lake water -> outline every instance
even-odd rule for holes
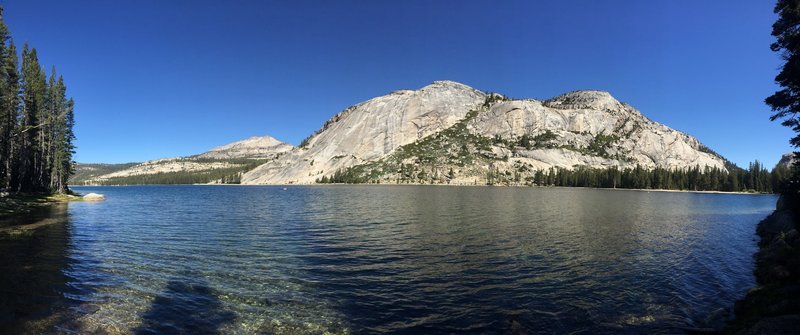
[[[32,232],[0,238],[2,300],[0,326],[16,332],[176,334],[429,333],[522,333],[526,334],[675,333],[700,325],[707,316],[719,308],[728,308],[756,283],[752,274],[756,246],[755,225],[774,209],[775,196],[704,194],[578,189],[417,186],[250,187],[246,186],[144,186],[136,187],[75,187],[81,193],[96,192],[107,195],[106,202],[59,205],[36,215],[58,221]]]

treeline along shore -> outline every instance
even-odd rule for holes
[[[73,130],[74,122],[74,101],[66,96],[66,86],[63,79],[53,67],[48,75],[39,62],[36,49],[24,44],[20,55],[2,18],[2,8],[0,8],[0,187],[4,195],[35,194],[44,195],[68,192],[68,178],[73,173],[74,165],[73,160],[75,136]]]
[[[781,185],[786,182],[791,173],[789,166],[779,164],[770,171],[756,160],[747,169],[743,169],[727,161],[726,169],[699,166],[683,169],[671,169],[659,168],[649,169],[639,166],[624,169],[615,167],[604,169],[585,167],[580,166],[573,169],[555,167],[550,169],[533,171],[524,169],[506,173],[495,170],[488,171],[485,179],[487,185],[512,185],[605,188],[699,191],[762,193],[774,193],[779,191]],[[398,177],[394,182],[398,184],[449,184],[457,177],[452,168],[448,172],[438,174],[415,168],[412,164],[399,167]],[[346,184],[379,183],[378,179],[372,178],[372,174],[358,166],[338,171],[329,178],[325,176],[316,180],[317,184]]]

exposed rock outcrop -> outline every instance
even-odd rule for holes
[[[337,170],[364,163],[377,160],[393,152],[399,147],[429,136],[448,128],[465,117],[466,113],[484,103],[486,94],[468,86],[450,81],[438,81],[415,91],[403,90],[369,100],[348,108],[325,123],[322,128],[306,141],[305,146],[297,148],[277,160],[265,164],[243,175],[242,183],[261,184],[312,183],[321,176],[333,174]]]
[[[214,148],[207,152],[192,157],[200,158],[219,159],[245,158],[248,159],[271,159],[280,154],[291,150],[295,147],[269,136],[255,136],[247,139],[235,142],[229,144]]]
[[[105,200],[105,196],[101,194],[93,193],[88,193],[82,197],[84,201],[101,201]]]
[[[615,166],[625,168],[639,165],[649,168],[658,167],[672,169],[693,166],[724,168],[724,161],[714,154],[703,150],[703,146],[695,138],[648,119],[631,106],[619,102],[606,92],[598,91],[576,91],[542,102],[531,100],[502,101],[494,104],[486,113],[482,113],[469,123],[470,132],[491,138],[498,137],[514,141],[527,134],[532,137],[551,132],[550,146],[565,148],[579,154],[571,155],[563,151],[543,150],[517,150],[517,161],[528,164],[535,168],[548,168],[552,166],[570,168],[576,165],[595,167]],[[581,152],[591,148],[600,137],[609,142],[591,153]]]
[[[489,175],[519,176],[554,167],[572,169],[578,166],[597,168],[617,167],[623,169],[632,167],[678,169],[697,167],[726,168],[724,159],[704,146],[695,138],[648,119],[631,106],[618,101],[608,92],[591,90],[572,92],[542,101],[532,99],[512,100],[500,94],[488,94],[463,84],[450,81],[438,81],[417,90],[401,90],[354,105],[333,116],[297,148],[270,137],[254,137],[219,147],[199,155],[150,161],[100,174],[87,171],[87,178],[76,183],[127,183],[137,176],[160,176],[144,180],[150,184],[176,180],[167,174],[207,174],[208,178],[179,179],[183,182],[240,182],[246,184],[309,184],[342,171],[356,169],[362,176],[358,179],[372,182],[407,182],[465,184],[485,184]]]
[[[613,166],[624,168],[636,166],[673,169],[699,166],[725,169],[724,159],[706,148],[695,138],[648,119],[632,107],[618,101],[606,91],[575,91],[544,101],[530,99],[512,100],[498,94],[488,94],[465,85],[449,81],[439,81],[415,91],[398,91],[349,107],[329,120],[300,147],[243,175],[241,183],[260,184],[313,183],[319,178],[332,176],[338,171],[361,166],[359,173],[369,174],[368,180],[374,182],[392,182],[398,179],[401,165],[413,165],[415,173],[439,177],[429,178],[431,183],[444,182],[444,176],[451,171],[448,183],[479,183],[490,169],[501,173],[521,170],[528,171],[559,167],[571,169],[575,166],[605,168]]]

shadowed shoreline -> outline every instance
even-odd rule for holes
[[[49,331],[50,325],[48,319],[58,314],[67,301],[63,294],[68,290],[67,284],[68,279],[63,270],[69,266],[68,250],[70,242],[66,204],[56,204],[35,209],[26,216],[3,220],[3,224],[13,224],[15,229],[0,231],[0,310],[0,329],[16,334],[36,334]]]

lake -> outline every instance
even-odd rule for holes
[[[481,333],[522,334],[679,333],[702,324],[705,318],[720,308],[729,308],[755,284],[753,254],[757,249],[756,224],[773,210],[777,197],[769,195],[704,194],[583,189],[421,186],[174,186],[74,187],[80,193],[105,193],[107,201],[54,206],[29,217],[57,221],[33,232],[0,237],[1,279],[0,327],[27,333],[250,334],[390,333],[395,334]]]

